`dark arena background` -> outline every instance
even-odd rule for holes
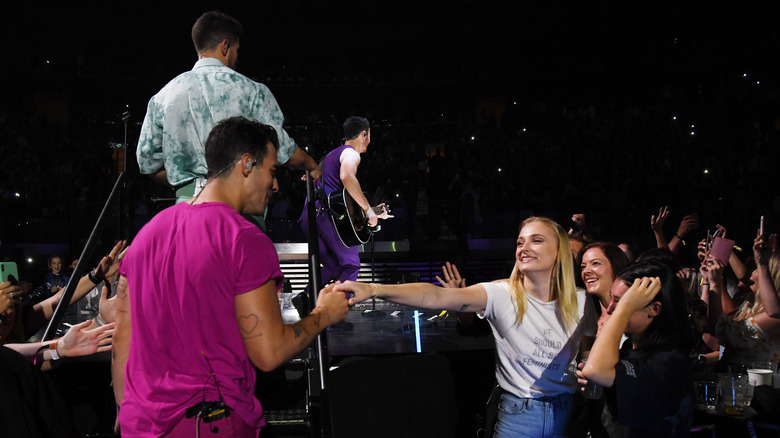
[[[244,26],[238,71],[270,88],[284,113],[286,130],[316,161],[339,143],[344,118],[361,114],[371,122],[372,141],[357,175],[372,202],[387,201],[395,215],[362,251],[361,281],[433,281],[443,261],[459,262],[469,283],[506,277],[511,269],[518,224],[531,215],[549,216],[570,229],[573,214],[585,214],[589,232],[598,239],[628,243],[638,253],[656,246],[649,218],[665,205],[671,212],[664,231],[670,239],[683,217],[695,213],[701,225],[688,235],[680,256],[685,264],[697,265],[695,244],[721,223],[748,258],[761,215],[773,234],[780,224],[780,193],[777,168],[780,151],[780,16],[777,5],[760,2],[603,2],[384,1],[162,1],[10,2],[3,5],[0,118],[0,261],[17,263],[20,278],[39,286],[51,255],[62,255],[65,266],[79,257],[120,171],[128,180],[99,237],[90,268],[120,239],[130,240],[154,214],[171,204],[172,191],[139,174],[134,152],[148,99],[175,76],[191,68],[197,58],[189,35],[193,23],[204,11],[217,9],[236,17]],[[406,394],[387,395],[394,387],[382,374],[402,369],[424,386],[433,384],[413,371],[411,361],[390,362],[409,353],[409,325],[388,330],[387,349],[371,347],[370,331],[357,320],[354,332],[333,336],[331,356],[352,365],[360,381],[334,371],[333,382],[351,388],[332,404],[367,396],[348,385],[363,384],[377,400],[396,397],[402,405],[446,411],[429,417],[454,418],[458,436],[475,436],[493,376],[492,337],[450,342],[452,334],[428,334],[432,347],[422,349],[442,353],[456,383],[445,390],[455,406]],[[114,417],[107,360],[65,364],[52,372],[82,436],[110,436]],[[305,240],[298,221],[306,192],[299,172],[281,169],[280,190],[269,207],[269,235],[278,246],[290,289],[297,292],[306,284]],[[268,409],[298,418],[307,384],[294,381],[304,366],[291,365],[284,376],[257,385]],[[429,329],[455,329],[453,320],[429,321]],[[437,365],[438,355],[420,359],[418,370]],[[80,386],[86,370],[101,379]],[[356,357],[377,362],[370,367],[349,361]],[[398,414],[397,423],[426,422]],[[357,431],[334,436],[381,436]],[[358,347],[345,341],[354,334],[362,339]]]

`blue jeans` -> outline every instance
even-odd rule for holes
[[[501,397],[498,407],[498,415],[495,427],[494,438],[525,437],[537,438],[566,436],[568,421],[570,417],[572,394],[566,393],[551,397],[537,398],[521,398],[505,392]]]

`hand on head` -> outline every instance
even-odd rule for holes
[[[624,308],[632,313],[645,307],[650,304],[661,289],[661,280],[657,277],[645,277],[635,279],[633,284],[620,299],[618,304],[618,308]]]

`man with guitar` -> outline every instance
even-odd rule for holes
[[[349,280],[356,281],[360,267],[360,262],[357,245],[347,247],[350,243],[340,236],[335,224],[337,220],[331,216],[345,216],[349,213],[336,212],[329,208],[327,197],[334,193],[345,191],[354,202],[364,214],[368,227],[376,227],[379,219],[390,218],[384,203],[372,208],[361,187],[356,175],[361,160],[360,155],[366,151],[371,140],[369,121],[363,117],[351,116],[343,124],[345,143],[328,153],[321,163],[322,178],[315,182],[318,198],[315,203],[317,210],[317,223],[323,285],[337,279],[343,282]],[[308,234],[308,198],[301,217],[304,234]],[[359,228],[365,227],[365,223],[355,225]]]

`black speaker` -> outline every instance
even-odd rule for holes
[[[433,353],[417,354],[376,358],[360,358],[344,363],[329,374],[329,390],[333,435],[340,438],[425,437],[455,437],[457,433],[458,411],[455,400],[454,384],[448,361],[444,356]]]

